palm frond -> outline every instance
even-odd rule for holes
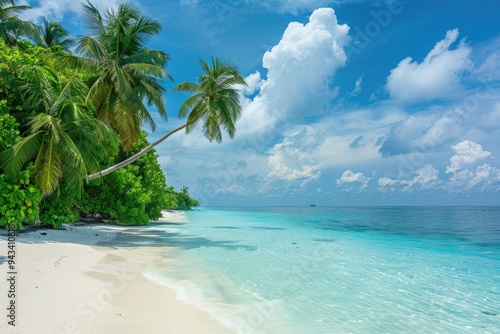
[[[194,93],[199,91],[199,87],[197,84],[189,82],[182,82],[184,83],[180,83],[173,88],[173,92],[179,92],[190,93]]]
[[[36,179],[44,196],[50,195],[56,190],[63,175],[61,164],[61,157],[57,149],[55,140],[52,136],[47,142],[43,144],[43,149],[41,149],[35,163],[35,167]]]
[[[189,114],[190,114],[195,105],[197,105],[203,97],[199,94],[192,96],[185,100],[183,104],[180,107],[178,113],[178,117],[180,118],[184,118]],[[193,116],[192,116],[190,117],[195,117]],[[191,123],[193,122],[192,120]]]
[[[32,134],[24,138],[20,141],[1,153],[0,158],[1,163],[0,167],[5,170],[6,174],[10,177],[14,177],[18,174],[25,164],[31,160],[40,147],[41,143],[41,138],[44,132],[40,131]]]
[[[98,9],[88,0],[86,4],[82,3],[84,16],[84,20],[91,31],[95,36],[97,36],[103,33],[105,29],[102,17]]]
[[[84,36],[79,38],[79,43],[75,49],[75,53],[81,55],[86,58],[91,59],[98,61],[103,61],[108,58],[108,54],[103,46],[99,41],[92,37],[88,36]]]

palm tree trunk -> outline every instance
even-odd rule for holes
[[[173,134],[185,128],[188,125],[186,124],[178,127],[174,129],[158,140],[156,142],[152,143],[136,154],[125,160],[115,165],[96,173],[87,176],[87,180],[90,181],[102,177],[115,171],[132,163],[141,157],[148,152],[157,145],[166,139]]]

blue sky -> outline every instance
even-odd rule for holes
[[[249,87],[240,92],[244,109],[233,141],[225,137],[222,144],[208,143],[199,130],[189,135],[177,134],[158,146],[157,151],[169,185],[189,187],[192,194],[204,205],[394,205],[500,205],[500,121],[500,27],[498,23],[500,3],[494,0],[413,0],[335,0],[331,1],[283,0],[171,1],[132,1],[146,14],[161,21],[163,32],[151,42],[151,48],[161,49],[172,57],[168,69],[176,83],[195,80],[199,73],[198,58],[209,59],[211,55],[232,60],[247,79]],[[44,16],[61,21],[75,35],[86,33],[80,16],[81,6],[72,0],[29,0],[34,9],[24,15],[34,21]],[[166,123],[158,119],[158,130],[150,135],[151,141],[182,123],[176,117],[177,108],[187,96],[169,93],[166,100],[170,120]],[[101,8],[115,5],[121,1],[93,1]],[[165,83],[169,91],[175,84]]]

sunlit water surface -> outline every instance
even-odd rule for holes
[[[167,265],[152,265],[143,273],[148,278],[177,290],[179,298],[206,310],[233,333],[500,333],[500,207],[377,207],[357,208],[317,207],[246,208],[205,208],[187,213],[190,223],[183,225],[160,225],[167,235],[166,244],[175,247],[169,252]]]

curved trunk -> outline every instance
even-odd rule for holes
[[[87,176],[87,180],[90,181],[102,177],[115,171],[132,163],[141,157],[148,152],[157,145],[166,139],[171,135],[185,128],[187,124],[178,127],[174,129],[158,140],[156,142],[152,143],[136,154],[121,162],[115,165],[96,173]]]

